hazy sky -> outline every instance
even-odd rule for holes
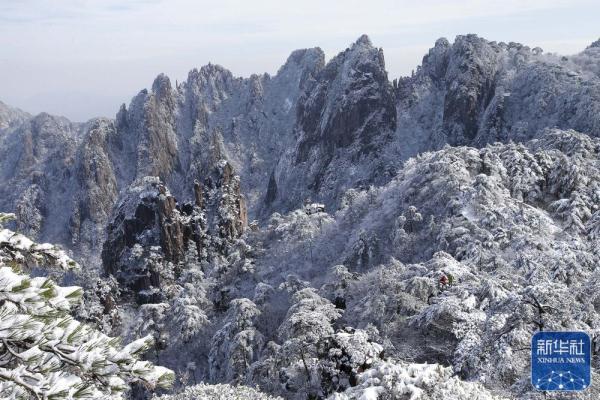
[[[407,75],[421,62],[422,57],[438,37],[447,37],[451,42],[457,34],[475,33],[490,40],[519,42],[548,51],[569,54],[580,51],[600,36],[600,0],[513,0],[491,1],[418,0],[406,1],[353,0],[335,1],[319,0],[213,1],[195,0],[0,0],[0,100],[33,113],[44,111],[82,121],[95,116],[113,117],[121,103],[126,102],[142,88],[149,87],[157,74],[164,71],[173,81],[185,79],[189,70],[211,62],[221,64],[240,77],[262,72],[275,73],[293,49],[320,46],[329,58],[345,48],[365,32],[376,46],[383,47],[390,78]]]

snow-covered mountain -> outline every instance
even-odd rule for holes
[[[3,131],[13,126],[18,125],[27,119],[32,117],[29,114],[19,109],[13,108],[8,106],[0,101],[0,131]]]
[[[356,399],[375,393],[442,398],[454,390],[462,396],[538,398],[528,385],[528,342],[538,329],[585,329],[596,338],[600,319],[595,292],[600,231],[600,51],[597,41],[579,54],[565,57],[515,43],[498,43],[468,35],[438,40],[412,76],[391,80],[386,73],[383,53],[365,35],[327,63],[320,48],[295,50],[274,77],[264,74],[241,79],[213,63],[190,72],[186,81],[174,84],[163,74],[110,118],[77,123],[46,114],[31,116],[0,103],[0,210],[17,214],[16,228],[27,235],[63,245],[87,268],[77,278],[90,294],[79,316],[109,332],[132,338],[149,332],[158,338],[153,360],[181,372],[180,385],[207,382],[251,385],[276,396],[293,399],[319,398]],[[448,273],[457,280],[449,287],[440,287],[438,279]],[[189,394],[231,389],[198,387]],[[382,373],[394,377],[392,381],[377,381]],[[598,391],[592,387],[586,395],[596,399]],[[445,382],[441,387],[430,385],[433,378]]]
[[[204,179],[222,158],[227,160],[241,179],[241,187],[248,204],[250,219],[267,217],[274,211],[288,211],[301,206],[306,199],[325,203],[329,210],[338,208],[345,190],[383,184],[392,178],[405,159],[424,151],[441,148],[444,144],[481,146],[498,141],[523,141],[536,136],[544,128],[574,129],[595,136],[600,135],[600,92],[599,49],[595,44],[570,59],[521,45],[489,42],[474,35],[458,36],[453,44],[444,39],[438,40],[413,76],[389,81],[385,68],[383,53],[364,36],[326,64],[319,48],[294,51],[275,76],[255,75],[245,79],[235,77],[224,68],[211,64],[190,72],[187,80],[174,87],[167,77],[159,74],[150,90],[141,90],[128,107],[122,106],[114,120],[99,119],[76,125],[62,118],[41,114],[35,117],[1,106],[2,142],[2,209],[19,212],[24,231],[83,249],[98,249],[102,243],[103,229],[119,194],[138,177],[159,176],[179,199],[192,199],[193,180]]]

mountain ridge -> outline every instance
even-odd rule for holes
[[[99,249],[103,229],[117,194],[137,178],[148,175],[159,176],[178,198],[192,199],[193,181],[210,172],[221,158],[226,158],[241,177],[242,191],[247,198],[250,218],[263,220],[274,211],[287,211],[298,207],[308,198],[324,203],[329,209],[339,207],[344,190],[386,183],[408,157],[448,144],[481,146],[494,141],[527,140],[545,127],[573,128],[597,136],[600,132],[600,84],[597,76],[590,74],[588,59],[599,57],[593,45],[569,61],[519,44],[489,42],[474,35],[458,36],[453,44],[442,38],[437,41],[413,76],[389,81],[381,49],[375,48],[366,34],[327,63],[320,48],[294,50],[273,78],[267,74],[238,78],[221,66],[211,64],[190,71],[187,80],[173,87],[167,75],[159,74],[150,88],[140,91],[128,106],[122,105],[114,120],[99,118],[80,124],[44,114],[29,119],[31,128],[19,123],[3,129],[3,148],[21,156],[19,162],[3,161],[3,171],[36,169],[31,174],[52,170],[51,163],[64,162],[67,174],[79,176],[78,188],[70,197],[70,216],[55,216],[53,224],[71,227],[60,233],[60,241],[70,246]],[[3,186],[14,188],[1,206],[8,211],[15,211],[14,204],[22,203],[28,215],[22,229],[33,236],[43,233],[44,221],[56,211],[42,209],[39,192],[48,194],[61,184],[60,179],[53,183],[4,174]],[[21,145],[31,135],[55,135],[65,149],[52,160],[31,156],[35,151]],[[544,95],[543,84],[571,95]],[[102,160],[90,169],[88,160]],[[26,181],[33,185],[20,189]]]

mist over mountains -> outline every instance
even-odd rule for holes
[[[294,50],[274,77],[266,74],[240,78],[214,63],[190,71],[186,81],[174,83],[162,73],[110,119],[98,118],[80,124],[44,113],[34,116],[0,103],[0,211],[16,213],[15,230],[39,240],[60,244],[85,268],[75,279],[90,292],[78,316],[108,332],[130,338],[151,332],[159,344],[149,358],[180,373],[177,391],[197,383],[246,385],[285,399],[321,399],[402,398],[543,398],[529,386],[529,340],[536,330],[579,329],[597,338],[600,321],[597,294],[600,233],[600,41],[568,58],[516,43],[495,43],[471,34],[436,41],[412,76],[389,79],[382,52],[365,34],[327,63],[321,48]],[[229,387],[202,385],[186,389],[192,397]],[[448,273],[457,280],[449,287],[440,287],[438,278]],[[600,393],[592,386],[581,398],[596,398]]]

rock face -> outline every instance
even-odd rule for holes
[[[22,124],[27,119],[31,118],[31,115],[19,109],[13,108],[8,106],[0,101],[0,133],[5,130],[18,125]]]
[[[444,78],[446,94],[444,98],[442,128],[447,134],[450,144],[465,144],[474,140],[479,130],[479,116],[485,111],[493,97],[495,89],[501,51],[500,47],[488,46],[483,39],[468,36],[459,38],[443,57],[441,61],[447,60],[447,65],[440,67],[445,70]]]
[[[162,74],[155,79],[150,92],[143,90],[134,98],[128,110],[123,109],[118,117],[117,129],[123,148],[130,157],[134,155],[135,163],[135,177],[152,176],[157,176],[164,180],[171,176],[174,172],[180,170],[177,141],[175,130],[175,94],[171,86],[169,78]]]
[[[360,150],[364,153],[370,153],[376,149],[375,142],[381,131],[385,132],[393,131],[396,126],[393,91],[387,77],[382,50],[373,47],[368,37],[362,36],[353,46],[337,56],[326,65],[300,99],[297,109],[297,128],[300,134],[295,162],[296,165],[309,160],[312,152],[318,152],[326,156],[331,156],[336,149],[348,147],[357,140],[361,145]]]
[[[72,245],[83,247],[89,246],[90,250],[94,251],[104,240],[104,228],[112,211],[114,200],[118,197],[119,189],[114,164],[111,157],[111,141],[116,133],[113,121],[102,119],[90,121],[87,133],[77,152],[74,173],[77,191],[69,221],[69,232]]]
[[[105,272],[114,276],[126,288],[137,294],[142,294],[141,301],[152,300],[142,295],[152,287],[161,288],[161,274],[178,274],[186,260],[186,255],[193,253],[199,262],[209,256],[205,250],[209,246],[224,250],[226,243],[234,240],[242,235],[247,224],[247,215],[244,198],[240,192],[239,177],[235,176],[231,166],[223,160],[203,184],[196,182],[194,186],[195,202],[178,203],[176,199],[158,177],[146,177],[133,183],[121,197],[116,207],[107,231],[107,239],[103,245],[102,260]],[[160,271],[166,267],[169,271]]]
[[[17,212],[19,230],[32,236],[56,235],[57,241],[65,240],[65,227],[73,197],[74,178],[73,173],[76,153],[83,127],[78,124],[74,124],[65,119],[42,113],[35,117],[27,120],[18,127],[8,129],[0,139],[0,181],[0,205],[2,209]]]
[[[457,36],[452,46],[446,39],[440,39],[427,55],[413,77],[403,79],[397,84],[398,112],[398,138],[400,142],[406,141],[411,147],[399,152],[408,156],[430,149],[440,148],[443,144],[480,146],[497,141],[523,141],[534,137],[546,127],[578,130],[594,136],[600,135],[598,112],[600,97],[600,82],[597,75],[590,74],[590,61],[596,64],[600,55],[590,47],[577,56],[570,58],[544,54],[541,48],[532,48],[516,43],[503,43],[489,42],[475,35]]]
[[[588,49],[593,48],[600,48],[600,39],[598,39],[589,46]]]
[[[383,172],[374,165],[374,161],[385,145],[390,142],[396,127],[396,114],[393,88],[387,77],[382,50],[373,47],[368,37],[364,34],[349,48],[331,60],[310,83],[298,101],[296,109],[297,119],[295,129],[298,140],[293,150],[285,154],[278,164],[274,178],[269,184],[266,201],[287,208],[295,208],[308,197],[316,197],[330,206],[336,205],[342,193],[362,180],[375,181]],[[365,169],[357,171],[351,167],[358,164],[368,165]]]
[[[327,210],[337,210],[347,189],[359,189],[388,182],[408,157],[449,144],[481,147],[489,143],[530,140],[547,127],[574,129],[592,136],[600,136],[600,52],[595,44],[568,59],[515,43],[493,43],[474,35],[458,36],[453,44],[444,38],[437,41],[413,76],[389,81],[382,53],[365,35],[326,64],[323,52],[317,48],[294,51],[275,76],[257,75],[244,79],[213,63],[190,72],[187,80],[174,86],[162,73],[156,78],[150,90],[142,90],[128,106],[122,105],[114,120],[96,119],[80,125],[44,113],[33,117],[0,103],[0,208],[18,213],[20,229],[31,235],[61,243],[91,258],[101,248],[114,205],[129,186],[147,176],[157,176],[181,202],[196,201],[195,182],[200,182],[204,191],[217,183],[214,173],[225,159],[246,202],[237,206],[244,215],[264,221],[273,212],[299,208],[307,199],[325,204]],[[235,224],[224,227],[230,237],[240,230]]]
[[[108,227],[108,237],[103,247],[102,256],[105,272],[113,275],[127,288],[137,292],[160,286],[160,271],[152,265],[141,265],[132,263],[136,257],[136,253],[151,249],[169,261],[176,264],[182,260],[184,251],[190,245],[201,246],[200,234],[203,229],[199,217],[200,211],[186,206],[186,211],[191,211],[190,217],[195,213],[197,218],[184,218],[174,199],[158,178],[145,178],[133,185],[122,198],[115,211],[116,215]]]

